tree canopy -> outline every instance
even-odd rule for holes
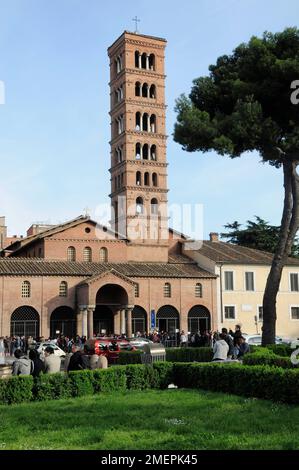
[[[226,232],[221,233],[221,237],[225,239],[230,243],[268,252],[275,253],[278,245],[280,233],[280,226],[271,225],[263,219],[255,215],[255,221],[248,220],[244,229],[241,224],[237,221],[232,222],[225,225]],[[291,254],[292,256],[299,257],[299,241],[296,239],[293,244]]]

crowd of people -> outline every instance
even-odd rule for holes
[[[41,337],[35,339],[31,336],[25,338],[24,336],[0,337],[0,356],[14,356],[13,366],[12,371],[13,375],[30,375],[37,376],[41,373],[54,373],[62,370],[67,371],[88,369],[105,368],[109,366],[105,355],[97,355],[91,344],[88,344],[86,337],[77,335],[72,338],[61,334],[53,340]],[[213,332],[204,330],[191,335],[184,332],[184,330],[173,335],[168,334],[167,332],[154,330],[149,333],[137,331],[134,336],[151,340],[155,343],[160,343],[165,346],[172,345],[183,347],[213,347],[213,361],[240,360],[250,349],[243,336],[240,325],[236,325],[234,331],[222,328],[221,332],[217,331]],[[39,353],[35,347],[37,343],[49,342],[51,341],[66,353],[63,366],[59,356],[54,354],[54,349],[50,344],[45,348],[43,361],[40,357]],[[114,339],[125,339],[126,335],[113,335]]]

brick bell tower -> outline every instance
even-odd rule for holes
[[[111,205],[115,231],[129,240],[128,247],[128,259],[142,261],[168,261],[167,174],[165,120],[165,86],[164,63],[165,39],[125,31],[107,50],[110,59],[111,135]]]

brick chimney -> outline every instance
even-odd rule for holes
[[[211,243],[212,242],[219,242],[219,234],[216,232],[211,232],[209,235]]]

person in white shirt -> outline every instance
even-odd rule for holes
[[[228,355],[229,347],[227,343],[224,338],[224,336],[225,335],[221,334],[219,336],[220,339],[214,343],[213,352],[214,353],[212,361],[221,361],[226,360]]]
[[[182,347],[186,347],[187,345],[187,336],[186,336],[184,331],[182,330],[180,337],[180,346]]]

